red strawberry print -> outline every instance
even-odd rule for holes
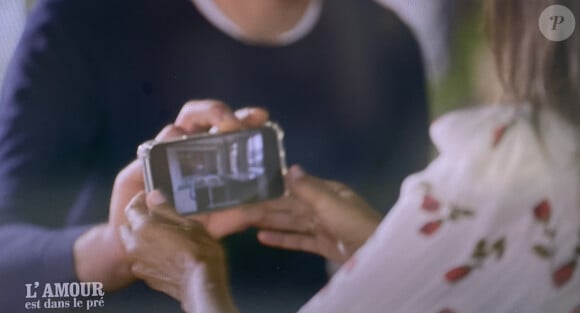
[[[548,200],[544,200],[538,204],[534,209],[534,215],[537,220],[541,222],[548,222],[550,218],[551,214],[551,206]]]
[[[576,261],[571,261],[561,267],[553,273],[553,282],[556,287],[561,287],[567,283],[570,280],[574,273],[576,265]]]
[[[440,311],[438,312],[440,313],[456,313],[452,310],[448,309],[444,309]]]
[[[463,266],[461,266],[453,269],[449,271],[445,274],[445,279],[449,282],[456,282],[467,276],[470,272],[471,271],[471,267],[467,265]]]
[[[508,127],[508,125],[502,125],[494,129],[493,134],[493,141],[492,146],[495,147],[498,145],[504,136],[506,131]]]
[[[420,230],[421,233],[427,236],[429,236],[436,232],[441,226],[443,222],[442,220],[437,220],[435,221],[429,222],[424,225]]]
[[[436,211],[440,208],[440,204],[439,201],[430,195],[426,195],[423,197],[422,208],[426,211],[430,212],[434,212]]]

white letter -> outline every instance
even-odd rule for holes
[[[73,297],[78,297],[80,292],[80,287],[78,283],[74,282],[69,284],[69,295]]]
[[[52,291],[51,284],[46,282],[44,290],[42,297],[44,298],[49,297],[49,298],[54,297],[54,295]]]
[[[68,287],[69,283],[56,283],[54,284],[55,288],[55,296],[58,297],[69,297],[68,291]]]
[[[36,292],[32,293],[31,286],[32,288],[32,284],[25,284],[26,288],[26,298],[35,298],[37,297],[37,293]],[[36,282],[36,285],[38,285],[38,282]]]

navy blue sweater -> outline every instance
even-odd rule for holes
[[[232,39],[215,28],[186,0],[41,0],[31,15],[5,80],[0,100],[0,276],[1,312],[24,312],[25,283],[75,281],[72,246],[77,237],[90,226],[107,220],[109,198],[115,174],[134,158],[137,144],[153,137],[164,125],[173,121],[182,105],[189,99],[214,98],[225,101],[235,108],[250,105],[264,106],[285,129],[289,164],[299,163],[312,174],[349,183],[378,208],[389,208],[395,199],[402,178],[425,164],[428,153],[426,100],[424,78],[419,49],[411,33],[394,14],[368,0],[334,0],[325,2],[321,18],[311,33],[297,42],[283,47],[253,46]],[[322,260],[309,255],[260,247],[251,231],[224,239],[229,258],[233,293],[244,312],[290,312],[295,310],[319,288],[326,279]],[[121,292],[106,294],[104,308],[116,312],[162,312],[179,311],[179,304],[138,284]]]

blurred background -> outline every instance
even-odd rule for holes
[[[498,91],[497,81],[494,77],[494,69],[484,33],[483,9],[480,0],[374,0],[392,9],[413,29],[422,49],[427,72],[432,119],[450,110],[468,105],[493,101]],[[34,5],[35,0],[0,0],[0,84],[8,63],[23,29],[27,14]]]
[[[498,94],[499,90],[490,51],[486,41],[483,1],[479,0],[376,0],[397,12],[402,19],[412,28],[421,46],[427,71],[432,120],[448,111],[468,105],[493,102]]]

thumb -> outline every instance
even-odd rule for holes
[[[265,124],[269,119],[269,113],[265,109],[254,107],[247,107],[238,110],[234,112],[236,118],[240,120],[244,126],[250,128],[259,127]]]
[[[148,208],[151,215],[154,215],[169,222],[174,223],[180,225],[186,226],[190,224],[187,219],[183,218],[169,202],[165,196],[161,191],[157,190],[153,190],[147,195],[146,199],[146,203]]]
[[[289,170],[286,179],[287,186],[291,194],[318,210],[322,210],[330,208],[336,205],[338,200],[325,180],[306,174],[300,166],[294,165]]]

